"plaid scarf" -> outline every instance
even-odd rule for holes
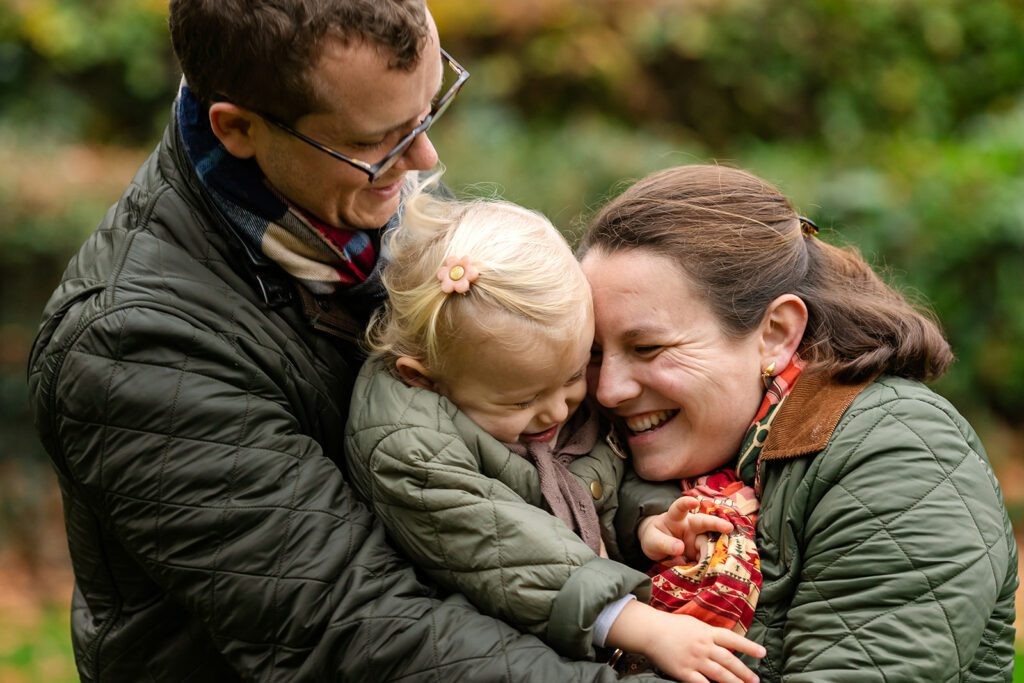
[[[289,205],[271,190],[255,160],[237,158],[228,153],[211,129],[207,112],[182,79],[175,113],[184,147],[201,183],[241,239],[245,241],[253,254],[261,254],[278,265],[315,295],[329,295],[341,290],[351,290],[376,277],[379,264],[375,242],[379,243],[379,230],[369,231],[339,228],[327,224],[301,209]]]
[[[718,516],[732,523],[734,528],[730,534],[708,534],[704,551],[698,561],[675,565],[657,564],[649,570],[653,586],[650,604],[661,610],[693,616],[711,625],[730,629],[741,634],[746,633],[752,621],[762,582],[759,557],[755,542],[756,513],[760,509],[757,494],[760,490],[758,460],[780,406],[790,392],[805,364],[795,355],[792,362],[772,381],[742,443],[735,469],[726,468],[682,483],[682,494],[695,497],[700,502],[696,512]]]

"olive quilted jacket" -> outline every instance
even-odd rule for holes
[[[368,499],[394,539],[424,571],[448,588],[464,593],[485,612],[500,617],[526,631],[538,635],[564,655],[578,658],[593,655],[592,626],[599,612],[609,603],[631,592],[648,599],[651,584],[646,575],[617,562],[600,558],[568,527],[544,509],[536,467],[491,437],[446,399],[433,392],[406,386],[378,362],[367,362],[357,381],[346,436],[347,462],[355,488]],[[568,468],[595,497],[604,539],[614,557],[616,545],[612,529],[624,461],[603,441],[589,454],[576,458]]]
[[[1017,550],[1001,493],[982,446],[973,430],[948,402],[918,382],[889,377],[855,387],[836,385],[819,375],[802,376],[780,410],[762,454],[760,467],[761,507],[756,529],[764,583],[748,637],[767,646],[767,657],[756,667],[762,681],[793,683],[846,682],[928,683],[1008,681],[1012,679]],[[636,492],[626,490],[621,498],[632,499]],[[669,487],[662,506],[675,494]]]
[[[71,628],[77,665],[83,681],[377,680],[436,681],[607,681],[616,678],[608,666],[562,660],[542,642],[478,612],[458,594],[441,599],[388,544],[382,525],[356,497],[341,474],[343,433],[354,376],[354,347],[342,338],[359,332],[359,322],[325,302],[309,303],[275,267],[257,267],[210,204],[183,155],[172,127],[125,193],[71,263],[46,309],[30,361],[29,380],[37,428],[59,475],[75,579]]]

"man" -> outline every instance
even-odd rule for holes
[[[540,642],[476,612],[461,596],[438,597],[390,547],[379,524],[353,496],[340,471],[342,435],[358,358],[357,343],[371,309],[379,302],[380,231],[393,220],[407,175],[433,167],[438,158],[426,134],[468,76],[444,51],[422,0],[170,0],[170,32],[185,75],[164,139],[72,263],[48,305],[30,361],[29,377],[37,427],[59,475],[75,577],[72,626],[76,662],[83,680],[560,680],[612,680],[608,666],[564,661]]]

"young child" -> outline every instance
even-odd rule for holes
[[[714,627],[693,618],[659,611],[632,597],[649,597],[648,577],[606,557],[618,555],[613,522],[625,463],[584,399],[594,324],[589,287],[567,243],[546,218],[502,201],[453,202],[438,199],[420,189],[407,200],[402,226],[388,237],[390,260],[384,278],[390,301],[370,326],[369,341],[375,354],[362,369],[353,397],[345,443],[351,479],[416,565],[446,588],[466,595],[477,607],[539,637],[568,658],[592,657],[594,644],[645,655],[664,672],[678,679],[698,673],[717,679],[731,674],[747,682],[757,678],[730,650],[761,656],[764,649],[727,629]],[[698,501],[684,497],[667,514],[645,520],[641,544],[658,559],[680,554],[699,532],[731,532],[731,524],[710,515],[687,515]]]

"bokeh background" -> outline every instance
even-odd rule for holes
[[[983,435],[1015,524],[1024,525],[1024,2],[1009,0],[429,0],[445,45],[474,75],[432,137],[448,167],[446,182],[462,192],[503,196],[545,212],[571,236],[602,201],[649,171],[681,163],[714,162],[746,167],[776,183],[826,230],[825,239],[857,245],[898,287],[935,308],[959,358],[953,371],[935,387],[950,398]],[[166,30],[167,0],[0,0],[0,681],[75,680],[67,630],[71,581],[58,492],[45,454],[35,438],[26,404],[25,363],[42,307],[71,254],[119,194],[161,133],[179,78]]]

